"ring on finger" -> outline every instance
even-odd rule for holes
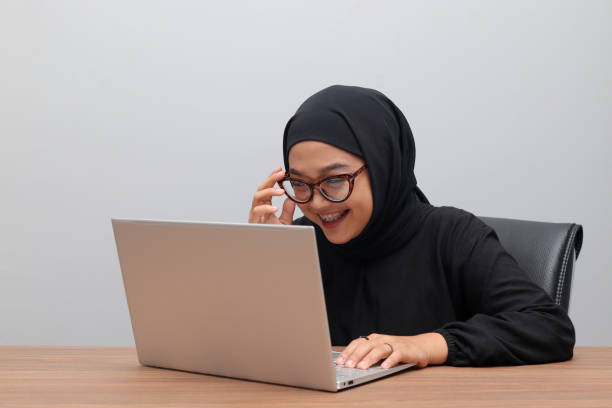
[[[384,344],[388,346],[390,348],[391,352],[392,355],[394,351],[394,350],[393,346],[389,343],[388,342],[384,342]]]
[[[369,337],[367,336],[361,336],[358,338],[362,338],[369,341]]]

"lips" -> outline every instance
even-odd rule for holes
[[[323,215],[319,215],[319,216],[323,221],[330,222],[334,221],[338,219],[343,216],[346,211],[338,211],[338,212],[330,214]]]
[[[345,218],[349,210],[347,210],[330,213],[323,215],[319,214],[319,218],[320,218],[324,227],[328,228],[332,228],[338,226]]]

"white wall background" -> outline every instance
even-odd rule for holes
[[[0,344],[134,344],[110,222],[111,217],[245,222],[255,187],[276,166],[282,164],[281,140],[284,124],[303,100],[323,87],[336,83],[366,86],[382,90],[402,109],[412,126],[417,146],[416,177],[433,204],[456,206],[483,215],[584,224],[584,248],[577,265],[570,311],[580,345],[611,345],[612,229],[612,2],[608,1],[226,1],[0,1]]]

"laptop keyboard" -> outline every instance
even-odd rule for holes
[[[339,365],[335,365],[336,379],[339,382],[349,381],[361,377],[382,371],[386,371],[386,369],[381,368],[379,364],[377,364],[365,370],[356,368],[350,368]],[[339,356],[340,352],[332,352],[332,356],[333,362]]]

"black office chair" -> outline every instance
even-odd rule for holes
[[[574,264],[580,252],[583,238],[583,230],[581,225],[570,223],[551,223],[487,217],[478,217],[484,222],[495,230],[503,247],[511,254],[522,268],[529,274],[531,278],[549,294],[555,302],[568,310]]]

